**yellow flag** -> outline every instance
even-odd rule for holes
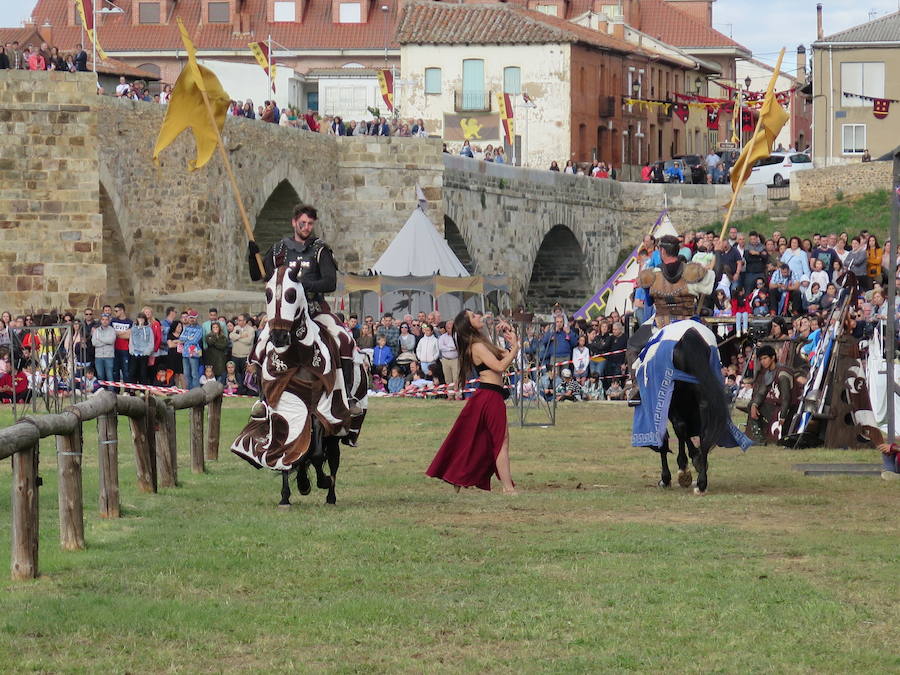
[[[731,183],[733,191],[737,191],[751,175],[752,169],[757,160],[766,158],[770,155],[772,147],[778,135],[790,116],[777,101],[774,95],[774,90],[784,53],[782,49],[766,92],[760,114],[760,118],[754,135],[744,148],[731,170]]]
[[[76,6],[80,16],[82,25],[85,29],[97,53],[101,60],[106,60],[107,56],[96,38],[94,23],[94,11],[93,0],[75,0]]]
[[[179,25],[188,55],[188,64],[182,71],[177,80],[154,149],[153,158],[156,162],[161,151],[167,147],[186,129],[191,128],[196,144],[196,157],[188,163],[189,169],[193,171],[205,165],[211,158],[219,141],[219,133],[224,125],[226,115],[230,100],[213,72],[197,63],[195,56],[196,51],[183,24],[179,19]],[[216,126],[212,123],[202,92],[206,93]]]

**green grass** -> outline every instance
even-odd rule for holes
[[[276,511],[280,480],[225,453],[200,476],[189,473],[185,419],[179,419],[181,486],[152,496],[136,493],[131,446],[124,440],[120,452],[123,518],[109,522],[98,518],[94,423],[85,426],[86,551],[66,554],[58,548],[55,461],[51,443],[42,443],[40,579],[26,583],[3,582],[0,597],[0,671],[107,671],[213,671],[454,672],[489,671],[896,672],[900,667],[895,637],[900,623],[897,485],[870,478],[805,478],[789,468],[795,461],[878,461],[874,451],[716,450],[711,458],[710,493],[701,499],[682,489],[658,490],[658,459],[648,450],[629,447],[630,411],[604,403],[562,407],[556,428],[510,428],[513,472],[523,492],[515,498],[470,489],[456,495],[449,486],[422,475],[460,407],[456,403],[374,400],[360,449],[344,450],[336,507],[326,507],[322,490],[295,500],[290,512]],[[246,403],[228,401],[223,417],[223,446],[246,420]],[[10,550],[9,500],[0,500],[0,550]],[[0,490],[10,490],[9,461],[0,464]]]
[[[798,236],[802,238],[811,238],[814,233],[836,233],[847,232],[851,237],[866,229],[877,236],[880,243],[884,241],[889,231],[891,215],[890,192],[886,190],[879,190],[854,199],[847,199],[819,208],[794,212],[786,221],[772,221],[768,214],[758,214],[748,219],[732,222],[742,233],[757,230],[769,237],[775,229],[788,236]],[[715,229],[715,232],[721,227],[721,221]]]

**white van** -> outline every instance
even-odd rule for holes
[[[804,153],[789,153],[777,152],[768,157],[757,161],[752,170],[751,174],[746,183],[748,185],[763,185],[781,187],[788,183],[792,172],[814,168],[810,156]]]

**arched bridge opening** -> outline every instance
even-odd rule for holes
[[[299,195],[289,181],[285,179],[278,184],[269,196],[257,217],[254,232],[255,240],[260,248],[264,252],[274,243],[290,232],[290,224],[294,207],[301,201]]]
[[[444,235],[447,242],[453,252],[470,274],[475,274],[475,265],[464,239],[457,225],[449,216],[444,215]]]
[[[574,233],[565,225],[555,225],[545,236],[536,256],[525,298],[527,311],[542,313],[549,311],[557,302],[569,313],[580,307],[594,292],[581,247]]]

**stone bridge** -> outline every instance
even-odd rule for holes
[[[246,240],[224,168],[218,156],[196,173],[185,170],[194,143],[186,134],[164,152],[158,167],[150,159],[165,107],[94,96],[92,75],[0,70],[0,215],[0,260],[8,264],[0,277],[0,308],[20,311],[36,307],[79,308],[108,300],[132,303],[162,296],[206,291],[203,297],[215,297],[255,288],[246,272]],[[338,138],[229,117],[222,135],[257,239],[264,247],[289,230],[290,211],[297,202],[313,203],[320,210],[320,234],[333,245],[342,271],[365,272],[384,250],[416,205],[415,185],[422,187],[429,202],[429,215],[472,272],[509,275],[515,300],[539,309],[559,299],[570,306],[585,300],[613,268],[622,249],[630,249],[667,203],[674,221],[689,228],[717,221],[730,190],[721,186],[645,186],[497,165],[442,154],[438,139],[376,138]],[[767,208],[765,194],[749,193],[740,201],[739,216]]]

